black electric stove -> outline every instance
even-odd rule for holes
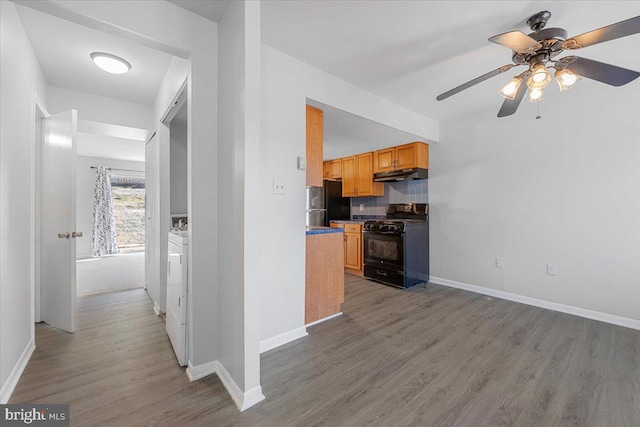
[[[390,285],[402,288],[407,288],[428,282],[429,278],[429,243],[428,204],[420,203],[407,203],[403,204],[388,204],[386,211],[386,219],[364,221],[364,277]]]

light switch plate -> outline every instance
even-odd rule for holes
[[[283,195],[286,194],[285,180],[273,180],[273,194],[279,195]]]

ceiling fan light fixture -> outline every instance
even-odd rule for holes
[[[513,77],[507,84],[501,88],[498,92],[504,99],[514,100],[519,89],[522,83],[522,79],[519,77]]]
[[[527,81],[527,86],[531,89],[542,89],[549,85],[551,81],[551,75],[546,68],[545,63],[540,62],[531,67],[531,75]]]
[[[567,69],[563,69],[555,72],[555,78],[557,82],[561,92],[563,92],[568,89],[572,87],[580,80],[580,76],[579,76]]]
[[[529,91],[529,101],[532,102],[538,102],[544,99],[544,93],[542,89],[538,88],[534,88]]]
[[[91,58],[96,65],[103,70],[112,74],[123,74],[128,72],[131,68],[131,64],[127,61],[117,56],[108,53],[100,52],[94,52],[90,54]]]

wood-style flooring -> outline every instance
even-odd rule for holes
[[[178,367],[161,319],[153,314],[152,304],[142,289],[83,298],[79,302],[79,331],[70,335],[43,324],[36,325],[36,349],[12,397],[11,403],[70,403],[72,426],[385,426],[521,426],[640,426],[640,335],[638,331],[446,287],[431,285],[402,291],[347,274],[344,315],[309,328],[309,336],[262,355],[262,388],[267,400],[240,414],[216,375],[190,384],[182,368]]]

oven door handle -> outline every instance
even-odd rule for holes
[[[405,234],[404,232],[399,233],[395,232],[390,232],[372,231],[368,231],[366,230],[362,232],[365,233],[370,234],[389,235],[394,235],[401,236]]]

